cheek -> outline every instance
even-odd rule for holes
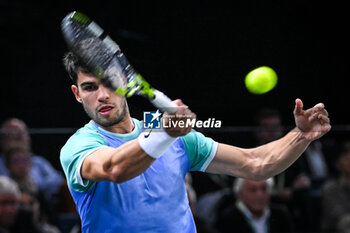
[[[93,107],[93,106],[95,103],[96,102],[93,93],[90,94],[85,96],[81,99],[81,103],[85,105],[85,106],[90,108]]]

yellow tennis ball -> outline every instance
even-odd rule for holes
[[[246,87],[251,93],[256,94],[263,94],[271,90],[276,86],[278,79],[276,72],[271,68],[266,66],[261,66],[251,71],[246,75],[245,79],[245,83]]]

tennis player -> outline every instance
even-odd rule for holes
[[[312,141],[319,138],[330,130],[330,120],[323,104],[318,104],[307,110],[303,110],[303,104],[300,98],[296,100],[294,112],[296,127],[282,138],[256,148],[246,149],[219,143],[187,127],[173,127],[151,132],[143,131],[142,122],[130,116],[126,99],[101,84],[78,59],[74,54],[69,52],[65,55],[64,65],[73,82],[72,89],[77,101],[82,104],[91,121],[71,136],[61,151],[60,160],[67,179],[68,185],[82,222],[82,232],[141,232],[178,233],[197,232],[186,194],[184,179],[187,172],[198,171],[236,176],[254,180],[266,179],[283,171],[297,159]],[[171,118],[172,121],[193,119],[197,116],[179,100],[175,101],[178,108],[175,118]]]

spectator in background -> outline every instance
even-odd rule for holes
[[[0,175],[9,175],[8,171],[6,167],[6,159],[4,155],[6,152],[13,148],[20,147],[27,147],[28,150],[31,151],[31,140],[26,124],[22,120],[15,118],[11,118],[4,121],[1,127],[1,141],[0,139],[2,153],[0,156]],[[33,154],[30,159],[30,176],[33,181],[37,186],[38,188],[45,196],[48,199],[52,198],[53,195],[57,194],[61,186],[64,181],[63,175],[52,166],[44,157]]]
[[[29,150],[25,147],[15,147],[5,152],[6,163],[6,167],[10,177],[17,183],[22,194],[26,194],[32,196],[37,196],[39,192],[38,188],[30,176],[31,162],[31,155]]]
[[[336,161],[336,166],[339,172],[338,178],[331,179],[326,182],[323,188],[322,213],[323,213],[322,220],[322,230],[325,232],[336,232],[341,233],[350,232],[350,141],[347,141],[342,144],[340,152]]]
[[[8,177],[4,176],[0,176],[0,233],[44,233],[38,224],[34,222],[32,212],[20,208],[20,200],[21,194],[19,189],[17,185],[13,180]]]
[[[20,202],[21,208],[26,210],[31,213],[32,213],[33,219],[42,230],[45,233],[59,233],[58,228],[50,224],[49,224],[45,209],[41,208],[47,202],[42,198],[42,193],[37,186],[33,181],[30,176],[31,160],[31,156],[30,152],[27,147],[14,147],[7,151],[5,155],[6,161],[6,165],[10,176],[17,184],[21,193]]]
[[[223,233],[235,232],[254,233],[292,232],[292,221],[288,213],[286,208],[280,205],[276,205],[270,204],[270,198],[274,183],[273,178],[261,181],[255,181],[239,178],[237,178],[234,183],[234,192],[237,198],[236,202],[230,204],[221,210],[216,225],[218,230]]]

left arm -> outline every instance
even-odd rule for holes
[[[258,147],[249,149],[245,149],[224,144],[219,144],[216,155],[205,172],[225,174],[256,180],[266,179],[283,171],[298,159],[312,141],[318,139],[330,130],[328,114],[323,104],[317,104],[312,108],[304,111],[302,101],[297,98],[294,114],[297,127],[280,139]]]

